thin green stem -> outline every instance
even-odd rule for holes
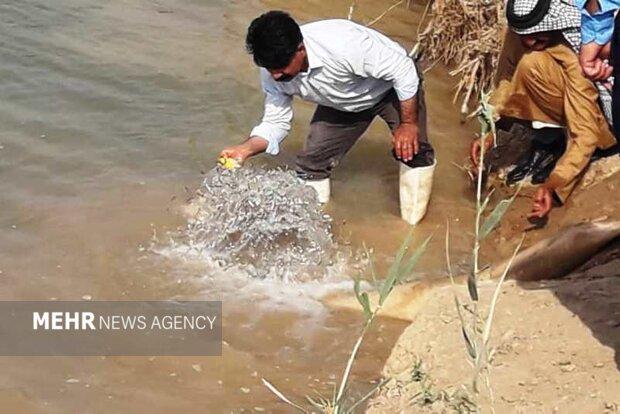
[[[473,254],[473,272],[472,277],[475,288],[477,291],[477,283],[480,266],[479,267],[480,235],[480,229],[483,210],[482,201],[482,188],[486,142],[487,137],[483,127],[482,133],[480,138],[481,142],[480,158],[478,164],[476,198],[476,208],[475,231],[475,236]],[[476,345],[477,347],[479,343],[478,318],[478,303],[477,296],[473,302],[472,323],[472,331]],[[484,106],[483,105],[481,109],[483,118],[485,115]]]
[[[479,164],[477,179],[476,202],[475,238],[474,251],[474,278],[477,280],[479,269],[479,260],[480,238],[480,224],[482,216],[482,184],[483,178],[484,160],[486,141],[486,134],[481,135],[481,146]]]
[[[365,324],[363,329],[354,346],[351,354],[342,377],[341,383],[337,394],[335,400],[334,409],[333,414],[340,414],[341,401],[343,397],[351,370],[357,354],[365,336],[373,321],[377,313],[381,308],[380,304],[368,319]]]

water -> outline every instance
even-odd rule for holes
[[[231,171],[217,166],[208,172],[192,203],[197,208],[177,242],[184,253],[216,259],[225,267],[235,266],[253,277],[263,278],[272,277],[287,283],[316,279],[324,274],[327,266],[332,265],[337,252],[337,247],[332,237],[330,217],[322,211],[314,190],[303,184],[293,171],[252,167],[246,167]]]
[[[241,141],[261,115],[263,99],[256,69],[242,47],[247,22],[266,8],[287,9],[302,20],[346,15],[351,1],[317,2],[297,1],[260,3],[211,0],[96,1],[90,0],[3,0],[0,9],[0,300],[78,300],[87,295],[97,300],[223,299],[225,343],[223,357],[149,358],[0,358],[0,412],[58,413],[75,412],[190,413],[251,412],[256,405],[270,412],[288,412],[260,383],[263,375],[298,402],[315,390],[329,396],[362,324],[362,316],[326,309],[320,302],[321,295],[340,289],[350,289],[350,277],[357,270],[336,259],[321,278],[282,284],[277,277],[252,278],[242,269],[173,254],[155,255],[147,249],[153,233],[167,246],[167,234],[187,225],[187,219],[178,212],[211,170],[222,147]],[[332,200],[322,211],[332,217],[330,225],[337,251],[374,249],[378,272],[385,270],[409,228],[398,216],[398,165],[391,159],[388,129],[378,121],[337,168],[332,181]],[[444,277],[442,230],[447,218],[452,221],[454,263],[468,259],[472,207],[462,172],[450,164],[463,162],[471,133],[458,123],[458,111],[450,103],[453,91],[446,72],[439,68],[427,74],[429,127],[440,160],[427,219],[416,229],[414,243],[435,232],[429,252],[420,262],[418,277]],[[382,319],[368,337],[353,372],[353,390],[363,392],[379,374],[382,364],[405,324]],[[302,147],[314,106],[296,102],[292,134],[284,143],[281,158],[258,157],[255,165],[281,165]],[[376,27],[406,44],[424,5],[414,4],[414,13],[399,10],[381,20]],[[386,9],[385,1],[358,1],[355,18],[368,21]],[[78,384],[66,383],[67,377],[80,379]],[[201,374],[191,367],[201,363]]]

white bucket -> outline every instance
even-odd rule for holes
[[[324,204],[328,202],[330,198],[330,178],[326,178],[321,180],[304,180],[305,184],[311,187],[315,190],[317,194],[317,198],[320,203]]]
[[[415,225],[420,222],[426,213],[431,194],[434,171],[437,164],[436,158],[431,166],[411,168],[400,162],[399,192],[400,196],[400,205],[401,217],[411,225]]]

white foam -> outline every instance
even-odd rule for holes
[[[243,267],[225,265],[220,261],[211,257],[203,251],[198,253],[194,250],[188,251],[187,246],[172,246],[154,247],[152,251],[175,262],[175,266],[180,266],[179,273],[187,274],[189,268],[196,276],[192,279],[198,293],[192,299],[199,298],[203,299],[242,302],[252,302],[261,313],[269,313],[275,311],[285,311],[307,316],[318,317],[323,316],[326,310],[321,301],[326,296],[337,292],[352,291],[353,287],[352,277],[357,276],[365,266],[365,261],[359,261],[352,267],[348,257],[343,255],[331,265],[325,267],[323,277],[313,280],[299,281],[283,280],[276,277],[255,278],[248,274]]]
[[[326,314],[320,299],[331,293],[352,289],[353,281],[365,268],[366,261],[347,248],[341,248],[333,239],[331,231],[331,218],[324,214],[314,192],[308,188],[290,171],[243,167],[235,172],[214,169],[208,173],[194,202],[194,214],[188,219],[188,225],[172,235],[168,244],[153,243],[151,251],[175,261],[180,273],[187,277],[188,268],[195,275],[190,281],[196,285],[197,297],[234,302],[251,302],[260,313],[283,311],[317,317]]]

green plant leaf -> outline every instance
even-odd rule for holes
[[[368,295],[365,291],[361,295],[360,301],[362,304],[363,309],[366,320],[370,319],[372,316],[372,312],[370,308],[370,304]]]
[[[504,215],[519,193],[522,187],[523,183],[521,183],[511,198],[505,199],[500,201],[490,215],[486,219],[481,227],[480,233],[480,240],[481,240],[488,236],[501,220]]]
[[[514,197],[510,197],[512,198],[502,200],[498,203],[492,212],[485,220],[481,227],[480,232],[480,238],[481,240],[488,236],[501,220],[514,200]]]
[[[379,301],[379,307],[383,304],[395,284],[400,272],[402,262],[405,254],[411,242],[413,234],[413,229],[409,231],[409,232],[396,254],[394,263],[393,263],[388,272],[388,274],[382,285],[380,290]]]
[[[397,259],[399,264],[398,268],[390,269],[390,272],[382,287],[379,304],[382,305],[389,294],[397,283],[402,280],[404,276],[410,274],[421,256],[424,252],[432,236],[428,236],[423,243],[416,248],[407,261],[404,266],[401,266],[404,257],[397,255]],[[403,246],[408,247],[410,243],[410,237],[408,237],[401,247],[401,251]],[[403,256],[406,249],[403,252]]]
[[[361,299],[361,282],[359,279],[355,279],[354,282],[354,292],[357,299],[359,303],[363,306]]]
[[[467,331],[465,321],[461,309],[462,306],[455,291],[454,293],[454,299],[457,312],[461,325],[463,337],[465,342],[467,351],[472,360],[476,360],[476,350],[475,346],[470,337]]]
[[[366,320],[367,320],[371,317],[372,313],[370,306],[370,303],[368,295],[366,292],[361,292],[360,287],[361,283],[359,279],[354,280],[354,290],[356,297],[358,301],[362,307]]]
[[[471,300],[477,302],[478,300],[478,295],[476,278],[473,271],[468,275],[467,284],[468,290]]]
[[[466,346],[467,351],[470,357],[474,360],[476,359],[476,352],[475,347],[473,343],[470,338],[469,333],[468,335],[467,331],[463,325],[462,328],[462,332]]]
[[[415,266],[417,262],[424,252],[426,248],[432,237],[432,235],[425,239],[423,243],[412,253],[401,273],[400,277],[410,274]]]

